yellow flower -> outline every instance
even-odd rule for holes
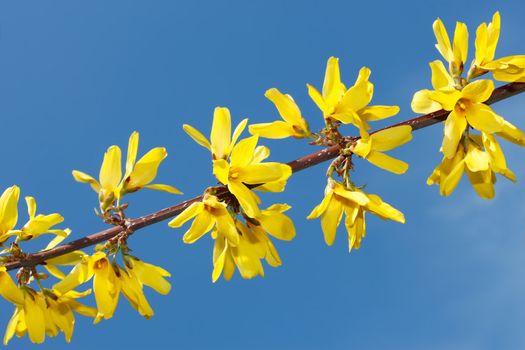
[[[381,152],[387,151],[406,143],[412,139],[412,128],[407,125],[403,125],[382,130],[364,138],[360,138],[355,144],[350,147],[350,151],[355,154],[366,159],[371,163],[381,168],[396,174],[404,174],[408,169],[408,164],[404,162],[389,156]]]
[[[93,278],[93,287],[97,308],[97,312],[94,323],[98,323],[103,319],[108,319],[112,317],[116,309],[121,291],[135,309],[143,316],[148,318],[154,315],[143,293],[143,285],[147,285],[162,294],[167,294],[172,286],[163,277],[170,277],[169,273],[162,268],[143,262],[136,258],[126,255],[124,257],[126,266],[125,270],[109,260],[105,253],[97,252],[91,256],[83,256],[81,261],[74,266],[70,273],[52,288],[58,293],[64,294]]]
[[[321,216],[321,224],[325,241],[328,246],[332,245],[335,239],[337,229],[344,213],[346,217],[345,224],[348,235],[349,250],[355,249],[359,249],[362,240],[366,233],[365,212],[370,212],[378,216],[383,219],[388,219],[403,223],[405,222],[404,214],[399,211],[388,204],[382,201],[380,197],[376,195],[366,194],[360,190],[348,190],[341,184],[329,179],[325,191],[325,196],[320,204],[314,208],[307,218],[310,220]]]
[[[441,108],[451,112],[445,121],[444,136],[442,147],[443,154],[448,158],[454,157],[459,141],[468,125],[475,129],[489,134],[496,133],[502,137],[520,145],[525,145],[525,134],[498,115],[487,105],[483,103],[490,97],[494,89],[494,83],[490,80],[478,80],[468,84],[460,90],[453,89],[448,85],[451,79],[440,61],[431,62],[433,87],[437,90],[422,90],[415,93],[412,102],[412,107],[415,112],[424,113],[429,113]]]
[[[287,94],[283,94],[275,88],[273,88],[266,91],[265,96],[274,103],[284,121],[276,121],[269,123],[254,124],[249,126],[249,130],[252,135],[256,134],[262,137],[275,139],[279,139],[288,137],[303,138],[308,137],[310,134],[309,128],[307,123],[303,118],[299,108],[291,96]]]
[[[433,29],[437,42],[436,47],[441,54],[449,64],[450,70],[454,76],[458,76],[462,73],[468,54],[468,31],[466,25],[461,22],[457,22],[454,34],[454,40],[452,46],[446,30],[440,18],[433,22]]]
[[[370,127],[367,122],[383,119],[394,115],[399,112],[399,107],[395,106],[368,106],[372,98],[373,94],[374,86],[368,79],[371,73],[369,68],[365,67],[361,68],[359,75],[354,85],[347,90],[345,86],[341,81],[338,58],[334,57],[328,59],[322,93],[307,83],[309,95],[321,110],[325,119],[330,118],[346,124],[350,123],[358,127],[363,137]]]
[[[218,200],[218,198],[212,195],[206,194],[201,202],[193,203],[167,224],[171,227],[176,228],[181,227],[184,223],[193,218],[195,218],[191,226],[186,232],[183,237],[183,241],[190,244],[195,242],[208,232],[214,228],[220,232],[223,236],[227,238],[232,245],[237,245],[239,240],[239,236],[236,229],[233,217],[228,210],[226,204]]]
[[[114,266],[109,260],[104,252],[97,252],[92,256],[84,256],[80,262],[74,266],[70,273],[62,280],[52,287],[60,294],[64,294],[82,284],[93,278],[93,288],[98,312],[95,321],[97,324],[102,318],[107,319],[112,318],[117,305],[121,288],[121,281],[116,274]]]
[[[448,158],[444,157],[441,163],[430,176],[427,181],[427,185],[438,184],[440,187],[440,195],[447,196],[453,192],[465,171],[471,183],[479,196],[485,199],[490,199],[494,197],[494,184],[496,180],[495,173],[499,173],[512,181],[516,181],[516,176],[507,166],[504,155],[496,139],[493,135],[482,133],[482,135],[470,135],[458,145],[457,151],[453,158]],[[466,153],[464,144],[468,144]]]
[[[229,110],[224,107],[215,107],[213,121],[210,137],[210,141],[205,137],[195,128],[187,124],[183,124],[183,129],[195,142],[211,151],[213,160],[220,159],[227,159],[229,156],[233,146],[246,126],[248,119],[245,119],[240,122],[235,129],[232,136],[231,133],[231,118]]]
[[[525,82],[525,55],[520,55],[503,57],[498,59],[494,59],[500,32],[500,15],[497,11],[493,16],[491,24],[482,23],[477,29],[475,45],[476,49],[475,59],[473,63],[473,68],[481,72],[487,71],[491,71],[496,80],[508,82]]]
[[[218,159],[213,162],[213,172],[216,177],[222,184],[227,185],[228,189],[235,197],[246,214],[250,217],[256,217],[260,211],[258,207],[261,199],[246,185],[253,185],[269,183],[283,183],[291,176],[292,172],[291,167],[285,164],[274,162],[261,162],[267,157],[267,152],[257,152],[258,135],[255,135],[242,140],[233,147],[230,157],[229,162],[223,159]],[[279,190],[267,186],[266,190]]]
[[[136,162],[136,158],[138,149],[139,136],[138,132],[133,132],[129,139],[126,167],[124,177],[122,177],[121,158],[121,151],[119,147],[114,145],[109,147],[105,153],[99,176],[99,182],[91,176],[82,172],[75,170],[72,173],[76,181],[84,183],[89,183],[94,190],[99,194],[99,200],[102,211],[105,211],[125,194],[135,192],[142,188],[149,188],[175,194],[182,194],[179,190],[171,186],[163,184],[150,184],[155,178],[161,162],[166,158],[167,154],[166,149],[162,147],[155,148],[146,153],[143,157]]]
[[[137,258],[128,255],[124,255],[126,269],[119,268],[119,277],[122,282],[122,291],[125,296],[133,307],[138,311],[140,315],[148,319],[152,317],[154,313],[143,292],[143,285],[147,285],[159,293],[164,295],[168,294],[171,289],[171,284],[163,277],[171,277],[170,273],[162,268],[143,262]]]
[[[53,337],[57,336],[59,331],[63,332],[67,342],[71,341],[74,329],[75,320],[73,311],[82,315],[90,317],[95,317],[96,313],[95,309],[79,303],[75,299],[90,294],[91,290],[81,293],[74,291],[70,291],[64,295],[58,296],[51,291],[37,292],[28,287],[24,287],[20,289],[24,297],[24,305],[16,305],[15,310],[8,324],[4,337],[4,345],[7,345],[9,341],[15,334],[20,338],[28,334],[30,339],[34,343],[43,343],[46,335]]]

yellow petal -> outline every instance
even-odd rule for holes
[[[443,57],[449,62],[453,61],[454,58],[449,37],[445,28],[440,18],[434,21],[433,25],[433,29],[437,42],[436,47]]]
[[[266,231],[273,236],[279,239],[288,241],[295,237],[295,228],[293,222],[289,217],[284,214],[274,211],[263,210],[261,215],[256,218],[261,224]]]
[[[316,218],[323,214],[327,209],[330,204],[333,194],[333,192],[330,192],[324,196],[323,199],[319,205],[317,205],[307,217],[308,221]]]
[[[0,198],[0,234],[4,234],[13,229],[17,223],[18,217],[18,208],[17,208],[20,192],[19,186],[11,186],[5,190],[2,194]]]
[[[27,294],[25,298],[24,315],[30,340],[34,343],[43,343],[45,339],[45,323],[44,312],[42,309],[32,297]],[[39,298],[38,297],[35,293],[35,298]]]
[[[183,124],[183,130],[198,144],[206,148],[211,151],[211,146],[209,142],[206,137],[202,135],[199,131],[190,125],[186,124]]]
[[[391,172],[397,174],[401,174],[405,173],[408,169],[409,165],[402,161],[380,152],[372,151],[366,158],[369,162],[375,165],[380,168]]]
[[[324,236],[325,241],[327,245],[331,246],[335,240],[337,228],[341,220],[343,211],[342,203],[336,200],[332,200],[329,204],[326,209],[321,216],[321,223],[322,229]]]
[[[101,167],[99,176],[100,182],[101,187],[110,192],[115,190],[119,184],[122,176],[121,161],[121,149],[117,146],[110,146],[104,155],[104,159]]]
[[[219,278],[223,271],[227,253],[228,247],[225,243],[225,241],[220,239],[216,239],[214,246],[214,257],[213,264],[214,266],[212,274],[212,282],[215,283]]]
[[[457,90],[439,90],[437,91],[431,91],[428,93],[430,98],[441,105],[442,108],[448,111],[452,111],[456,105],[458,101],[462,96],[461,92]]]
[[[237,125],[233,133],[229,149],[228,150],[228,154],[229,154],[236,143],[241,134],[244,130],[248,122],[248,120],[249,119],[245,118]]]
[[[203,211],[197,215],[193,221],[191,226],[184,235],[183,238],[184,243],[191,244],[195,242],[212,229],[215,223],[211,214],[206,211]]]
[[[463,158],[456,163],[454,165],[449,174],[441,183],[440,190],[440,194],[444,196],[449,196],[453,192],[460,180],[463,174],[465,163]]]
[[[370,69],[366,67],[362,67],[359,73],[356,84],[349,88],[344,95],[341,104],[345,110],[356,111],[360,110],[369,104],[372,98],[373,94],[373,86],[367,79],[370,74]]]
[[[442,109],[441,104],[437,102],[432,99],[432,91],[428,90],[420,90],[415,93],[412,100],[411,105],[412,110],[417,113],[423,113],[425,114],[434,112]]]
[[[229,178],[230,166],[226,160],[223,159],[213,160],[213,173],[216,177],[218,181],[225,185],[229,183]]]
[[[228,188],[230,192],[234,195],[239,202],[241,206],[248,216],[253,218],[257,216],[260,212],[258,206],[259,200],[256,194],[251,190],[246,187],[243,183],[236,181],[230,181],[228,184]]]
[[[111,264],[106,257],[95,262],[94,271],[93,287],[98,313],[97,318],[99,319],[103,318],[108,319],[112,317],[117,306],[121,288],[121,284],[110,264]]]
[[[48,244],[43,250],[47,250],[51,249],[55,247],[59,244],[66,238],[70,235],[72,231],[70,229],[66,229],[64,230],[50,230],[49,232],[56,234],[56,235]]]
[[[455,84],[453,79],[448,72],[441,60],[436,60],[432,62],[431,61],[430,65],[432,72],[432,85],[434,89],[439,90],[437,89],[453,88]]]
[[[463,116],[459,115],[454,111],[452,111],[447,118],[445,122],[444,135],[442,146],[442,151],[445,157],[452,158],[456,153],[457,148],[460,140],[467,125],[467,120]]]
[[[490,22],[487,29],[488,33],[486,59],[488,62],[494,59],[496,49],[499,38],[500,32],[500,14],[497,10],[493,15],[491,23]]]
[[[454,35],[453,47],[454,61],[457,65],[457,69],[462,69],[463,65],[466,61],[468,53],[468,32],[466,24],[461,22],[457,22]]]
[[[73,177],[74,177],[75,181],[83,183],[89,183],[95,192],[99,192],[101,187],[99,183],[99,182],[89,175],[79,171],[73,169],[72,173]]]
[[[215,159],[225,159],[227,158],[231,140],[230,141],[231,129],[231,118],[230,113],[228,109],[223,107],[215,107],[213,121],[210,138],[211,144],[211,149]]]
[[[153,189],[153,190],[157,190],[173,194],[183,194],[180,190],[172,186],[165,184],[148,184],[150,185],[145,185],[144,188]]]
[[[190,205],[183,211],[168,223],[168,226],[175,228],[181,227],[184,223],[201,213],[204,209],[204,204],[201,202],[195,202]]]
[[[253,156],[258,140],[258,135],[253,135],[253,136],[243,139],[240,141],[233,147],[230,158],[230,164],[233,168],[233,166],[240,167],[245,166],[249,164]]]
[[[161,147],[158,147],[151,150],[142,157],[136,164],[134,168],[129,177],[129,181],[125,184],[125,188],[131,189],[137,189],[142,187],[148,184],[155,179],[161,162],[166,158],[167,152],[165,148]]]
[[[77,250],[57,257],[46,260],[46,264],[59,265],[75,265],[81,262],[83,257],[87,256],[86,255],[85,253],[79,250]]]
[[[519,129],[515,126],[509,122],[505,120],[503,120],[502,129],[501,131],[497,133],[498,136],[508,141],[516,144],[525,147],[525,134]]]
[[[467,110],[466,118],[469,124],[476,129],[488,133],[492,133],[499,132],[503,130],[504,119],[498,115],[488,106],[484,104],[472,104]]]
[[[465,163],[467,167],[470,171],[476,172],[490,169],[490,158],[489,154],[483,151],[476,147],[469,145],[465,159]]]
[[[366,207],[371,211],[383,219],[389,219],[401,223],[405,223],[405,219],[403,213],[382,200],[379,196],[371,194],[368,196],[370,200]]]
[[[329,108],[327,104],[324,99],[316,88],[309,84],[308,85],[307,83],[308,93],[311,98],[316,104],[321,111],[323,111],[323,114],[325,117],[330,113]]]
[[[369,201],[368,197],[362,192],[360,191],[351,191],[344,188],[341,184],[337,183],[333,189],[335,194],[351,201],[352,202],[357,204],[361,206],[367,204]]]
[[[126,164],[125,174],[125,178],[130,175],[134,167],[138,150],[139,137],[139,133],[135,131],[130,135],[130,137],[128,143],[127,157]]]
[[[381,151],[382,152],[390,150],[404,144],[408,142],[412,139],[412,127],[408,125],[404,125],[400,126],[394,127],[382,130],[371,135],[372,143],[372,148],[377,151]]]
[[[488,58],[487,50],[488,42],[488,38],[487,27],[486,23],[483,23],[478,26],[476,33],[475,48],[476,48],[475,61],[476,66],[480,66],[487,62],[488,62],[492,59],[485,59]]]
[[[253,158],[252,159],[252,163],[259,163],[265,160],[265,159],[269,157],[270,153],[270,151],[268,147],[264,146],[257,146],[254,152]]]
[[[89,256],[81,262],[74,266],[70,272],[65,278],[54,285],[53,288],[60,293],[63,294],[90,280],[93,276],[93,267],[89,260]]]
[[[345,88],[340,79],[340,74],[338,58],[332,56],[328,59],[323,87],[322,95],[327,104],[333,106],[338,102],[345,90]]]
[[[280,139],[295,136],[296,133],[293,126],[283,121],[275,121],[271,123],[266,123],[254,124],[249,126],[249,130],[252,135],[259,135],[257,136],[273,139]]]
[[[303,121],[302,115],[300,110],[294,100],[289,95],[283,94],[276,88],[273,88],[266,91],[265,95],[269,100],[273,102],[279,113],[284,120],[292,125],[301,125]]]
[[[33,218],[36,214],[36,202],[34,198],[35,197],[26,196],[25,199],[28,210],[28,214],[30,218]]]
[[[483,79],[485,80],[478,80],[471,83],[464,87],[461,93],[463,97],[477,103],[485,102],[491,95],[494,90],[494,84],[492,80]]]
[[[275,162],[265,162],[267,163],[252,164],[241,168],[238,172],[238,180],[247,184],[260,184],[284,180],[288,179],[292,173],[291,167],[289,165]]]
[[[378,105],[376,106],[367,106],[360,110],[359,113],[360,116],[367,121],[375,121],[384,119],[392,116],[398,114],[400,110],[398,106],[382,106]]]
[[[16,329],[18,322],[19,324],[20,316],[23,312],[22,308],[16,307],[13,314],[10,319],[6,328],[6,329],[4,337],[3,342],[4,345],[8,345],[8,343],[12,338],[15,334]]]
[[[494,175],[491,170],[477,172],[473,172],[467,169],[467,174],[469,179],[475,190],[480,197],[484,199],[492,199],[495,195],[492,176]]]
[[[158,293],[164,295],[169,293],[171,289],[171,284],[164,278],[172,275],[167,271],[158,266],[147,263],[137,259],[134,259],[133,265],[133,269],[139,280],[145,285],[153,289]]]
[[[20,290],[16,285],[12,279],[4,266],[0,266],[0,295],[13,304],[21,306],[24,305],[24,296]]]

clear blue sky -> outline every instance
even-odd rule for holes
[[[155,146],[166,146],[170,155],[161,168],[159,180],[183,189],[184,197],[152,192],[131,195],[130,215],[139,216],[199,194],[205,186],[213,184],[208,153],[189,139],[180,127],[187,122],[208,133],[214,106],[229,106],[236,122],[247,116],[253,123],[277,119],[273,105],[262,96],[265,90],[274,86],[293,95],[314,129],[321,127],[321,115],[307,96],[305,82],[321,85],[327,58],[332,55],[340,57],[343,80],[353,82],[360,66],[369,65],[376,88],[375,104],[400,104],[401,112],[395,121],[413,117],[409,103],[415,90],[431,86],[428,62],[438,58],[431,25],[439,15],[451,31],[456,20],[466,21],[473,39],[476,26],[500,9],[502,17],[502,33],[497,55],[525,54],[525,7],[518,2],[391,1],[264,1],[155,1],[47,1],[3,2],[0,6],[0,96],[2,173],[0,183],[2,188],[18,183],[25,195],[35,195],[42,212],[60,211],[77,238],[105,227],[92,213],[97,198],[88,186],[75,183],[70,174],[74,168],[97,174],[104,149],[112,144],[125,145],[131,130],[141,131],[141,152]],[[348,254],[344,229],[340,230],[334,247],[325,246],[318,221],[306,222],[305,217],[323,196],[325,165],[293,175],[285,193],[265,197],[267,203],[285,201],[294,206],[290,213],[298,228],[295,241],[276,243],[284,264],[277,269],[266,267],[266,277],[243,281],[237,274],[231,282],[211,283],[212,240],[208,237],[189,247],[181,242],[182,230],[175,231],[162,224],[141,231],[129,241],[137,256],[171,270],[173,289],[168,297],[147,293],[157,314],[146,322],[122,299],[114,318],[93,327],[87,318],[78,317],[72,346],[67,347],[62,336],[49,340],[39,349],[254,349],[427,349],[431,350],[518,349],[525,348],[525,208],[522,201],[525,195],[525,150],[504,144],[510,167],[518,174],[517,186],[500,179],[496,186],[497,198],[490,202],[479,199],[465,180],[451,198],[439,198],[438,189],[425,184],[426,178],[440,159],[441,125],[417,132],[412,143],[393,153],[411,164],[406,176],[393,175],[357,161],[356,179],[406,213],[407,223],[403,225],[368,216],[368,234],[361,249]],[[295,140],[264,142],[273,149],[271,159],[285,162],[314,150]],[[495,105],[496,111],[524,129],[525,95]],[[13,308],[1,300],[0,328],[2,333]],[[13,339],[10,348],[33,348],[27,339]]]

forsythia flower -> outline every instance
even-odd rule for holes
[[[359,75],[354,85],[348,89],[345,86],[341,81],[338,58],[334,57],[328,59],[322,93],[307,83],[309,95],[321,110],[325,119],[330,118],[345,124],[353,124],[359,128],[363,137],[370,127],[367,122],[378,120],[393,116],[399,112],[399,107],[395,106],[368,106],[372,98],[373,94],[374,86],[368,79],[371,73],[370,69],[366,67],[361,68]]]
[[[195,142],[211,151],[213,160],[222,159],[228,159],[228,158],[233,147],[240,135],[246,126],[248,119],[245,119],[240,122],[235,129],[232,136],[231,133],[231,118],[229,110],[224,107],[216,107],[214,113],[213,122],[209,141],[195,128],[187,124],[182,125],[184,130]]]
[[[316,206],[307,218],[310,220],[321,216],[321,224],[325,241],[327,245],[332,245],[335,239],[337,229],[344,213],[346,217],[345,224],[348,234],[349,250],[358,249],[366,233],[365,212],[370,212],[378,216],[383,219],[388,219],[403,223],[405,222],[404,214],[399,211],[388,204],[382,201],[380,197],[376,195],[367,194],[358,189],[352,190],[347,189],[341,184],[329,179],[325,191],[325,196],[320,204]]]
[[[267,138],[278,139],[289,137],[302,138],[308,137],[310,135],[309,126],[302,116],[299,108],[291,96],[287,94],[283,94],[275,88],[273,88],[266,91],[265,96],[274,103],[284,121],[276,121],[269,123],[254,124],[249,126],[249,130],[251,134]]]
[[[437,184],[440,186],[440,194],[446,196],[450,195],[456,187],[465,171],[469,179],[479,196],[485,199],[490,199],[494,197],[494,184],[496,180],[495,172],[501,174],[512,181],[517,181],[513,172],[507,168],[505,157],[496,139],[493,135],[482,133],[482,135],[469,135],[468,139],[459,144],[457,151],[453,158],[443,158],[442,163],[436,168],[427,181],[428,185]],[[463,144],[468,144],[466,153]]]
[[[53,226],[64,221],[63,217],[59,214],[55,213],[47,215],[36,215],[36,200],[32,197],[25,197],[28,209],[29,219],[25,225],[19,230],[14,229],[18,220],[18,204],[20,189],[16,186],[12,186],[5,190],[0,198],[0,242],[3,242],[12,236],[16,236],[18,240],[29,240],[37,237],[43,234],[48,233],[54,234],[58,236],[67,237],[69,230],[52,229]]]
[[[423,90],[416,92],[412,101],[412,107],[415,112],[429,113],[441,108],[451,112],[445,122],[444,136],[442,147],[443,154],[448,158],[454,157],[459,142],[468,125],[485,133],[495,133],[518,144],[525,144],[525,135],[513,125],[498,115],[487,105],[483,103],[490,97],[494,89],[494,83],[490,80],[478,80],[468,84],[460,90],[450,88],[451,78],[440,61],[431,62],[433,87],[437,90]]]
[[[53,289],[62,294],[66,293],[77,286],[86,282],[93,278],[93,288],[98,311],[94,322],[98,323],[103,319],[110,319],[116,310],[121,290],[130,303],[142,316],[149,318],[154,314],[147,302],[142,289],[143,285],[148,285],[160,293],[165,294],[169,292],[169,283],[163,278],[170,276],[168,272],[161,268],[141,261],[131,256],[125,256],[126,268],[125,270],[116,264],[111,262],[103,252],[97,252],[92,256],[84,256],[82,261],[78,263],[64,279],[53,286]]]
[[[498,59],[494,59],[500,32],[500,14],[497,12],[493,14],[492,22],[488,24],[484,23],[478,26],[476,33],[476,42],[475,40],[476,53],[475,58],[472,64],[472,69],[481,73],[487,71],[491,71],[496,80],[508,82],[525,82],[525,55],[520,55],[503,57]]]
[[[246,185],[253,185],[280,182],[285,182],[292,174],[291,167],[285,164],[274,162],[264,162],[256,151],[258,139],[257,134],[248,138],[242,140],[233,147],[229,160],[219,159],[213,162],[213,172],[217,179],[223,184],[227,186],[229,191],[233,194],[238,201],[240,205],[249,217],[256,217],[260,211],[258,207],[261,199]]]
[[[45,339],[45,335],[53,337],[58,335],[58,331],[63,331],[67,342],[71,341],[75,322],[73,311],[82,315],[90,317],[95,317],[97,311],[74,300],[90,294],[91,290],[81,293],[74,291],[69,291],[62,295],[57,295],[53,290],[44,290],[44,292],[37,292],[26,286],[18,288],[12,280],[4,267],[0,267],[0,294],[6,299],[14,304],[16,308],[8,324],[4,338],[4,345],[6,345],[15,334],[20,338],[28,334],[30,339],[34,343],[42,343]]]
[[[206,194],[201,202],[193,203],[189,206],[175,218],[168,223],[169,227],[176,228],[181,227],[184,223],[193,218],[195,218],[191,226],[186,232],[183,237],[184,243],[194,243],[204,235],[215,227],[220,233],[226,237],[231,245],[237,245],[239,241],[239,237],[234,220],[225,203],[221,202],[213,195]]]
[[[360,138],[355,144],[350,147],[350,151],[355,154],[366,159],[371,163],[381,168],[396,174],[402,174],[406,172],[408,168],[408,164],[400,160],[391,157],[381,152],[390,150],[408,142],[412,139],[412,128],[407,125],[389,128],[372,134],[364,138]]]
[[[124,177],[122,177],[121,158],[121,151],[119,147],[114,145],[109,147],[105,153],[99,176],[99,181],[95,180],[92,176],[76,170],[71,173],[77,182],[88,183],[99,195],[100,208],[104,211],[110,207],[114,202],[126,194],[138,191],[142,188],[149,188],[175,194],[182,194],[179,190],[171,186],[163,184],[150,184],[155,178],[161,162],[166,158],[167,154],[166,149],[162,147],[155,148],[146,153],[143,157],[136,162],[136,158],[138,149],[139,136],[138,132],[133,132],[129,139],[126,167]]]

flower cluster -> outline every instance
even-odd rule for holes
[[[445,157],[429,178],[427,184],[439,184],[441,194],[446,196],[452,193],[462,176],[464,169],[476,191],[482,198],[489,199],[494,196],[493,184],[496,180],[495,173],[500,173],[514,182],[516,176],[507,168],[504,156],[495,135],[521,146],[525,146],[525,134],[520,130],[497,114],[488,106],[487,102],[495,88],[493,81],[488,79],[472,80],[490,70],[496,80],[509,81],[523,81],[525,77],[525,56],[511,56],[494,60],[495,52],[500,30],[500,16],[496,11],[492,23],[480,25],[476,33],[476,53],[466,77],[463,76],[468,50],[468,32],[465,23],[457,22],[452,46],[445,28],[440,19],[436,20],[433,27],[437,42],[436,47],[448,64],[448,71],[442,61],[437,60],[430,63],[433,90],[422,90],[415,93],[412,102],[412,109],[419,113],[428,113],[443,109],[450,112],[445,121],[444,136],[441,151]]]
[[[213,172],[225,190],[211,188],[206,191],[202,201],[193,203],[169,223],[170,227],[177,228],[193,218],[192,224],[183,237],[184,243],[194,243],[210,230],[215,243],[213,258],[214,267],[212,277],[214,282],[223,274],[226,280],[231,279],[236,266],[243,278],[250,278],[265,274],[260,260],[265,259],[272,266],[279,266],[281,261],[277,252],[267,234],[282,240],[290,240],[296,235],[293,223],[283,212],[290,208],[286,204],[275,204],[264,210],[259,209],[261,201],[255,190],[260,191],[278,192],[283,191],[287,180],[291,175],[291,169],[289,165],[273,162],[265,162],[271,153],[267,147],[257,145],[259,137],[257,134],[237,141],[249,121],[244,118],[231,135],[231,117],[228,108],[216,107],[209,141],[197,130],[189,125],[184,125],[184,130],[199,144],[209,149],[212,154]],[[274,96],[279,110],[288,111],[293,109],[290,105],[296,106],[290,98],[275,91],[266,95]],[[289,131],[294,130],[287,123],[270,126],[259,126],[252,130],[261,130],[275,136],[272,132],[281,127]],[[295,122],[295,118],[290,118],[286,121]]]

